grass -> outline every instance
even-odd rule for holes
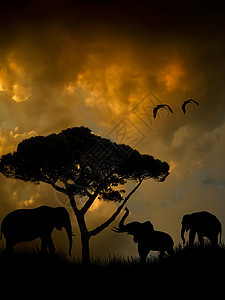
[[[140,264],[138,257],[129,257],[125,258],[117,255],[111,255],[107,258],[93,258],[90,266],[83,266],[80,259],[71,258],[60,252],[55,255],[43,254],[36,248],[31,250],[23,249],[16,249],[14,254],[7,254],[2,248],[0,251],[0,268],[5,271],[18,270],[31,273],[32,272],[39,272],[44,270],[46,272],[56,272],[70,271],[74,273],[101,273],[114,272],[118,273],[125,272],[138,272],[139,270],[165,272],[182,272],[183,269],[192,270],[193,268],[197,270],[208,269],[225,268],[225,245],[213,248],[208,245],[202,247],[198,245],[191,247],[178,245],[175,249],[174,255],[168,256],[161,260],[157,257],[151,257],[148,259],[146,264]]]
[[[175,248],[174,255],[168,256],[161,260],[157,257],[150,256],[146,264],[140,264],[138,257],[126,257],[111,255],[106,259],[98,258],[92,259],[91,266],[83,266],[80,260],[71,258],[60,252],[55,255],[43,254],[36,248],[27,250],[18,248],[15,253],[10,255],[5,253],[4,249],[0,249],[0,262],[1,286],[3,287],[10,282],[13,288],[16,284],[26,292],[28,287],[35,287],[35,293],[50,290],[54,287],[54,295],[57,296],[57,290],[60,289],[67,291],[77,288],[85,293],[103,293],[101,288],[103,285],[110,295],[119,293],[117,287],[122,287],[121,291],[125,292],[128,286],[132,297],[132,290],[136,291],[140,288],[148,293],[148,289],[155,289],[156,293],[166,292],[165,285],[172,289],[179,290],[178,287],[190,288],[195,292],[201,287],[200,280],[207,289],[214,287],[219,288],[223,279],[223,272],[225,268],[225,245],[213,248],[207,245],[203,247],[196,245],[191,248],[179,245]]]
[[[43,254],[36,248],[32,249],[17,249],[13,255],[5,254],[4,248],[0,249],[0,262],[1,286],[2,290],[10,284],[10,289],[7,291],[15,291],[18,298],[18,290],[22,296],[31,291],[31,295],[37,297],[38,293],[40,298],[46,297],[48,292],[52,299],[57,297],[60,292],[64,297],[74,295],[81,295],[86,298],[103,296],[104,297],[121,297],[132,298],[136,295],[142,297],[151,291],[151,295],[155,295],[159,298],[164,297],[181,297],[185,296],[189,293],[192,298],[196,293],[205,291],[207,298],[209,291],[220,290],[223,285],[223,274],[225,267],[225,244],[219,247],[213,248],[207,245],[204,248],[197,245],[191,248],[178,245],[175,249],[174,255],[168,256],[161,260],[157,257],[150,256],[146,264],[140,264],[138,257],[125,257],[117,255],[110,255],[106,258],[93,258],[90,266],[83,266],[80,260],[74,258],[70,258],[62,252],[55,255]]]

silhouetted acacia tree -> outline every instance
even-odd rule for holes
[[[149,155],[142,155],[137,151],[126,145],[114,143],[108,139],[99,136],[92,133],[90,129],[85,127],[75,127],[64,130],[57,134],[53,134],[46,136],[37,136],[24,140],[18,144],[17,151],[2,156],[0,162],[0,172],[9,178],[13,178],[32,182],[36,184],[43,182],[52,186],[55,190],[64,194],[69,198],[70,204],[76,216],[81,234],[82,250],[82,258],[84,263],[90,263],[89,242],[90,238],[98,234],[112,222],[113,222],[122,209],[126,202],[141,184],[143,180],[152,178],[158,181],[164,181],[169,173],[169,165]],[[112,201],[120,203],[113,215],[107,220],[96,228],[88,231],[85,219],[85,215],[91,206],[97,198],[108,201]],[[124,198],[125,191],[118,188],[125,184],[129,179],[136,182],[135,186]],[[81,208],[77,205],[75,197],[77,195],[82,197],[86,200]]]

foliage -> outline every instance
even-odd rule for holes
[[[19,179],[25,181],[30,181],[36,184],[43,182],[50,184],[60,191],[70,193],[74,195],[90,195],[98,189],[98,196],[102,199],[112,201],[121,201],[124,190],[117,188],[125,184],[127,180],[143,180],[153,178],[158,181],[164,181],[169,173],[169,167],[167,163],[154,158],[149,155],[142,155],[136,150],[127,145],[114,143],[108,139],[99,136],[92,133],[90,129],[85,127],[75,127],[64,130],[57,134],[53,134],[46,136],[37,136],[24,140],[18,144],[17,151],[2,156],[0,163],[0,172],[9,178]],[[60,189],[60,183],[67,183],[66,190]]]

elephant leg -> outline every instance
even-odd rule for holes
[[[42,253],[46,253],[47,251],[47,243],[48,245],[46,237],[42,237],[41,240],[41,251]]]
[[[165,254],[165,250],[163,249],[162,249],[158,252],[160,252],[159,257],[159,259],[163,259]]]
[[[189,235],[189,245],[192,246],[193,246],[196,233],[197,232],[191,229]]]
[[[203,235],[202,234],[198,232],[197,235],[198,233],[198,239],[201,246],[204,246],[204,242]]]
[[[218,246],[218,236],[215,234],[213,234],[208,237],[211,243],[211,246],[216,247],[214,246]]]
[[[173,246],[169,248],[168,247],[167,252],[169,255],[173,255],[174,253],[174,251]]]
[[[14,242],[10,240],[6,240],[6,252],[9,253],[13,253],[14,252],[14,248],[15,244]]]
[[[47,243],[49,250],[51,254],[55,254],[55,247],[52,239],[51,236],[50,236],[47,241]]]
[[[149,247],[147,247],[141,243],[138,243],[138,251],[140,258],[141,263],[145,263],[146,261],[147,256],[150,250]]]

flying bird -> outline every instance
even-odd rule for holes
[[[192,99],[184,101],[184,103],[182,105],[182,109],[185,115],[186,111],[186,105],[189,103],[194,103],[198,105],[200,104],[196,101]]]
[[[167,108],[169,109],[172,114],[173,112],[169,105],[165,104],[159,104],[161,105],[156,105],[158,106],[154,107],[153,112],[154,120],[156,117],[157,113],[160,108],[168,109]]]

